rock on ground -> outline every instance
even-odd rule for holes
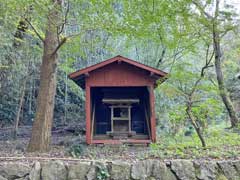
[[[216,179],[216,178],[218,174],[218,167],[216,163],[217,162],[209,161],[194,161],[194,165],[196,174],[196,177],[201,180],[211,180]]]
[[[131,173],[131,177],[134,179],[139,180],[137,179],[143,180],[151,177],[152,173],[153,165],[153,161],[151,160],[144,160],[146,161],[141,161],[135,162],[132,166]]]
[[[226,178],[229,180],[239,180],[240,178],[240,172],[238,172],[232,161],[222,161],[218,162],[218,164]]]
[[[29,180],[40,180],[41,174],[41,167],[40,162],[37,161],[34,163],[29,175]]]
[[[2,176],[2,178],[5,178],[10,180],[24,177],[28,175],[30,170],[30,167],[27,165],[23,163],[17,162],[13,163],[7,162],[5,162],[0,164],[0,176]]]
[[[0,180],[7,180],[7,179],[3,177],[0,175]]]
[[[150,160],[140,161],[139,161],[133,164],[131,172],[131,176],[133,179],[137,179],[141,180],[148,179],[167,180],[177,180],[175,176],[171,171],[170,168],[168,168],[164,162],[159,160],[155,160],[149,159]]]
[[[68,166],[69,173],[68,171],[68,179],[71,180],[80,179],[84,179],[82,180],[86,179],[87,174],[89,170],[91,167],[91,163],[89,162],[81,162],[77,163],[71,164]]]
[[[130,179],[137,180],[240,180],[240,160],[226,160],[222,161],[206,160],[173,160],[163,161],[155,159],[146,160],[131,162],[120,160],[107,162],[93,161],[83,161],[79,160],[75,161],[68,161],[68,162],[56,160],[52,160],[41,162],[37,161],[33,163],[31,168],[27,163],[19,162],[0,162],[0,180],[94,180],[98,179],[107,180],[126,180]]]
[[[116,180],[126,180],[130,179],[130,173],[131,167],[130,163],[129,163],[122,161],[115,161],[110,164],[110,173],[111,179]]]
[[[180,180],[195,180],[196,178],[195,174],[195,170],[193,164],[191,160],[172,160],[171,163],[171,168],[172,170]]]
[[[42,169],[41,175],[43,180],[66,180],[67,178],[67,169],[64,163],[64,162],[58,160],[56,161],[52,161],[41,163]]]
[[[154,159],[153,165],[153,169],[152,174],[156,179],[161,180],[177,180],[175,176],[171,171],[166,165],[163,161],[155,160]]]

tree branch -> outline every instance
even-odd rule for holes
[[[215,10],[215,14],[214,18],[215,20],[218,16],[219,12],[219,0],[216,0]]]
[[[204,8],[196,1],[194,0],[192,1],[193,3],[198,9],[201,13],[205,15],[208,19],[212,19],[213,17],[208,13],[204,10]]]
[[[214,50],[212,53],[210,57],[209,58],[209,53],[210,45],[207,45],[207,48],[205,60],[205,66],[202,67],[200,76],[203,77],[204,77],[204,73],[205,69],[210,68],[208,67],[213,67],[213,65],[210,65],[210,64],[212,60],[214,55]]]
[[[51,55],[52,56],[54,56],[61,47],[67,40],[67,39],[65,36],[60,42],[56,48]]]
[[[64,16],[64,20],[60,29],[58,32],[58,36],[59,35],[63,32],[64,27],[67,22],[67,18],[70,8],[69,1],[67,1],[67,8]]]
[[[189,95],[192,96],[194,93],[198,85],[201,81],[203,78],[205,74],[205,70],[210,67],[212,67],[214,66],[210,64],[212,60],[214,55],[214,50],[213,52],[209,59],[208,60],[209,53],[210,45],[207,46],[206,54],[205,58],[206,58],[205,64],[202,68],[201,71],[200,76],[196,81],[194,84],[194,85]]]
[[[44,43],[44,39],[38,32],[35,28],[27,18],[24,18],[25,20],[31,27],[40,40]]]
[[[163,60],[166,52],[166,47],[164,46],[162,50],[161,55],[159,59],[157,64],[157,68],[159,68],[160,64]]]

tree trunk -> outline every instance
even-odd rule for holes
[[[17,137],[19,122],[21,112],[24,101],[25,92],[26,82],[26,78],[23,83],[22,92],[21,96],[20,97],[19,105],[15,121],[14,125],[13,134],[13,139],[16,139]]]
[[[30,141],[28,146],[27,151],[32,152],[36,151],[41,152],[45,152],[50,150],[51,134],[52,123],[53,121],[54,104],[56,89],[57,60],[57,52],[56,50],[58,46],[58,32],[57,30],[61,15],[60,12],[61,4],[61,0],[53,0],[54,7],[49,11],[48,18],[44,42],[44,48],[41,67],[40,72],[40,84],[39,93],[37,99],[37,106],[36,113],[33,125],[32,133]]]
[[[32,114],[32,103],[33,89],[33,81],[34,83],[33,78],[31,78],[30,81],[29,95],[28,100],[28,114]]]
[[[219,91],[220,95],[225,106],[228,112],[230,118],[231,126],[232,127],[236,127],[238,123],[238,118],[235,111],[234,107],[227,91],[225,87],[223,75],[221,64],[221,56],[220,41],[220,37],[218,31],[215,26],[216,26],[214,21],[213,26],[213,41],[215,57],[215,68],[217,79]]]
[[[68,94],[68,81],[67,72],[65,75],[65,86],[64,101],[64,116],[63,120],[62,125],[66,125],[67,120],[68,106],[67,108]]]
[[[196,119],[193,114],[192,111],[191,105],[188,105],[186,110],[187,114],[189,117],[191,121],[193,126],[194,126],[194,128],[196,131],[199,138],[201,142],[202,146],[203,147],[205,148],[206,147],[206,143],[202,134],[202,132],[200,128],[197,123]]]

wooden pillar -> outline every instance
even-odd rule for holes
[[[150,92],[149,97],[150,95],[150,120],[151,134],[151,138],[152,142],[156,142],[156,124],[155,109],[155,102],[154,91],[154,87],[152,86],[149,87]]]
[[[128,132],[131,133],[131,106],[129,106],[128,109],[128,125],[129,127]]]
[[[91,138],[91,103],[90,88],[87,84],[86,86],[86,100],[85,104],[86,114],[86,140],[87,144],[91,144],[92,139]]]
[[[114,131],[114,124],[112,123],[114,123],[113,119],[114,115],[113,116],[114,111],[113,113],[113,108],[114,107],[110,106],[111,110],[111,133],[115,132]]]

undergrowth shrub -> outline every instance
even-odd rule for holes
[[[76,145],[72,145],[69,149],[68,152],[72,157],[77,158],[79,157],[84,153],[85,149],[84,145],[80,144]]]

